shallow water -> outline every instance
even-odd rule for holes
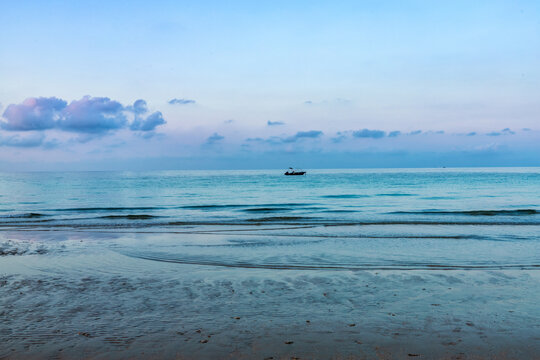
[[[309,171],[307,176],[285,177],[278,171],[237,171],[121,173],[0,173],[0,303],[0,357],[114,357],[253,358],[301,356],[309,358],[354,357],[362,358],[407,356],[411,353],[443,357],[468,355],[492,357],[530,357],[540,350],[540,312],[536,304],[540,301],[540,168],[513,169],[331,170]]]

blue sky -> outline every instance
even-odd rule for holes
[[[231,2],[131,1],[59,2],[21,1],[3,4],[0,14],[0,165],[5,169],[55,169],[254,168],[298,166],[311,167],[418,166],[509,166],[540,165],[540,3],[536,1],[362,1]]]

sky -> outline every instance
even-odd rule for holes
[[[322,168],[478,166],[540,166],[540,2],[531,0],[499,1],[249,1],[84,1],[2,1],[0,20],[0,170],[144,170],[167,169],[253,169],[298,167]]]

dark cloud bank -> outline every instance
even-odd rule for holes
[[[28,98],[22,103],[8,105],[2,116],[6,121],[0,121],[0,128],[7,131],[41,131],[51,129],[56,129],[64,131],[85,134],[103,134],[124,128],[128,128],[134,131],[146,132],[155,130],[159,126],[166,123],[160,111],[149,114],[146,102],[141,99],[136,101],[130,106],[124,106],[120,103],[105,97],[96,97],[86,96],[68,103],[64,100],[54,97],[46,98],[42,97],[36,98]],[[132,113],[133,121],[129,121],[126,115]]]

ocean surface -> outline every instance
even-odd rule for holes
[[[264,356],[273,348],[280,356],[295,352],[313,357],[314,342],[320,341],[322,358],[360,353],[371,359],[385,343],[391,355],[425,350],[426,344],[440,344],[431,351],[442,356],[458,353],[458,347],[481,354],[489,349],[527,357],[537,351],[540,338],[539,286],[540,254],[540,168],[453,168],[449,169],[309,170],[306,176],[284,176],[282,171],[48,172],[31,173],[0,173],[0,343],[0,357],[52,355],[72,350],[70,358],[84,350],[91,358],[102,351],[118,351],[119,357],[135,357],[155,351],[153,356],[193,354],[193,358]],[[172,348],[169,336],[184,336],[182,344]],[[199,340],[205,326],[211,342]],[[295,338],[297,350],[280,337]],[[240,328],[238,319],[250,319],[251,323]],[[356,315],[355,324],[363,321],[362,329],[350,325]],[[309,332],[299,327],[314,323]]]
[[[138,173],[122,172],[0,173],[0,228],[3,232],[44,231],[49,232],[70,231],[105,234],[109,231],[115,239],[127,234],[147,234],[158,241],[112,242],[110,247],[121,254],[158,261],[238,267],[359,269],[370,268],[428,269],[433,268],[540,268],[540,168],[516,169],[351,170],[312,170],[305,176],[283,176],[281,171],[179,171]],[[171,241],[167,234],[186,234]]]

